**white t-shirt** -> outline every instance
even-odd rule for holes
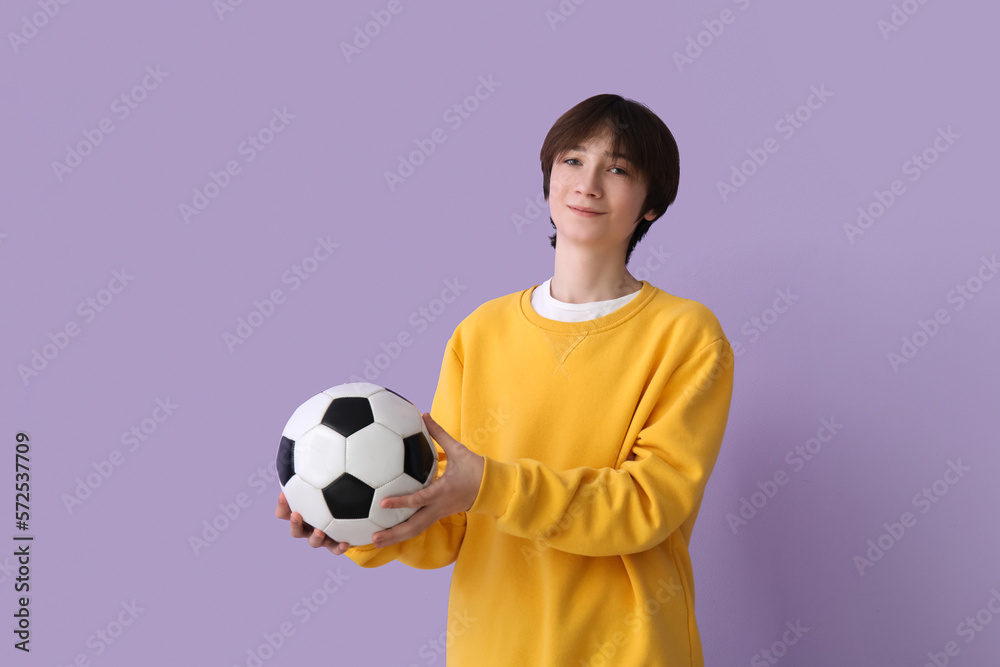
[[[550,285],[551,277],[533,290],[531,296],[531,305],[535,312],[548,319],[565,322],[580,322],[595,319],[606,315],[625,305],[639,294],[641,288],[635,292],[615,299],[581,304],[567,303],[556,300],[551,296]]]

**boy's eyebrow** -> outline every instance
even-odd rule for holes
[[[628,156],[623,153],[615,153],[613,154],[607,151],[604,152],[606,157],[619,158],[626,160],[629,160]],[[570,148],[569,151],[581,152],[586,153],[585,148],[579,145],[575,145]]]

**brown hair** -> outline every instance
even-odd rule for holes
[[[548,201],[551,172],[555,159],[573,147],[601,134],[605,128],[612,132],[612,153],[624,153],[637,173],[631,173],[630,177],[643,177],[647,184],[647,194],[641,210],[641,216],[651,209],[657,214],[652,221],[641,218],[626,248],[626,265],[635,246],[645,235],[653,222],[660,218],[677,196],[679,177],[679,153],[674,137],[661,119],[643,104],[616,94],[598,94],[579,103],[561,115],[546,135],[540,153],[544,197]],[[552,247],[556,247],[556,232],[549,237]],[[550,215],[550,223],[555,227]]]

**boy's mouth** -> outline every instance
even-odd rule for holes
[[[590,209],[577,207],[571,205],[567,206],[574,212],[578,214],[590,217],[603,214],[603,212]]]

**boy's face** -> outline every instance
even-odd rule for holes
[[[551,170],[549,196],[550,213],[557,230],[557,251],[564,243],[593,247],[605,247],[610,251],[621,252],[622,256],[636,227],[647,192],[646,178],[641,178],[629,162],[621,157],[609,156],[611,149],[611,131],[605,130],[603,134],[593,137],[556,158]],[[656,216],[650,209],[643,217],[650,220]],[[625,174],[631,174],[634,178],[628,179]]]

